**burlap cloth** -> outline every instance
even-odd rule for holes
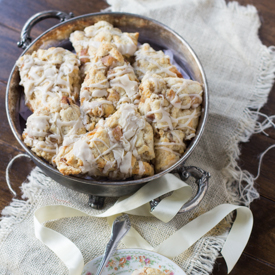
[[[254,188],[251,174],[239,169],[236,161],[239,155],[238,142],[248,140],[254,129],[256,117],[250,112],[251,108],[259,109],[266,101],[273,82],[275,63],[274,47],[268,48],[262,45],[257,33],[260,25],[260,21],[256,10],[253,6],[243,7],[234,2],[227,5],[223,0],[190,0],[178,1],[156,0],[152,1],[116,0],[109,0],[112,10],[138,13],[158,20],[168,25],[188,41],[197,54],[205,70],[210,90],[210,114],[203,138],[187,162],[187,165],[195,165],[211,172],[210,188],[204,200],[195,210],[177,217],[166,225],[154,218],[130,216],[133,226],[151,245],[156,246],[189,221],[200,214],[222,203],[248,204],[259,195]],[[33,214],[38,207],[51,204],[62,204],[75,207],[88,213],[96,213],[87,206],[87,196],[65,188],[44,175],[36,168],[29,177],[29,181],[21,185],[26,201],[15,200],[1,212],[3,216],[0,226],[0,274],[67,274],[66,268],[53,252],[35,238],[33,230]],[[81,217],[52,222],[47,225],[68,237],[79,247],[83,254],[85,262],[103,253],[109,237],[110,229],[105,219]],[[228,223],[222,222],[219,226],[174,260],[179,263],[187,274],[209,274],[224,242],[228,229]],[[107,208],[115,201],[109,198]]]

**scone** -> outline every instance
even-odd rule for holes
[[[157,173],[165,170],[177,162],[182,156],[186,148],[186,143],[184,142],[185,136],[183,131],[179,130],[171,130],[163,131],[165,130],[160,130],[155,133],[154,138],[155,154],[154,165],[156,174]]]
[[[139,107],[139,112],[146,117],[149,122],[151,122],[155,131],[164,130],[173,130],[175,129],[184,131],[185,139],[190,139],[194,136],[198,124],[198,120],[200,113],[200,104],[202,100],[202,94],[203,90],[201,84],[195,81],[178,78],[163,78],[158,75],[146,75],[142,81],[141,85],[139,87],[139,92],[141,96]]]
[[[201,108],[200,106],[202,99],[202,87],[198,82],[179,78],[171,78],[173,77],[164,78],[155,74],[151,75],[146,73],[139,88],[139,91],[141,97],[138,110],[147,120],[152,126],[154,131],[155,153],[156,157],[154,161],[155,167],[155,171],[158,172],[165,170],[179,160],[183,154],[186,147],[186,141],[195,136],[197,126]]]
[[[114,113],[121,104],[126,103],[132,103],[137,104],[139,103],[138,82],[132,67],[123,57],[116,47],[109,43],[102,43],[100,47],[98,48],[95,56],[92,60],[93,65],[90,68],[81,87],[80,95],[81,111],[84,123],[88,131],[93,130],[95,125],[99,120],[101,118],[105,118]]]
[[[147,267],[145,267],[139,270],[135,270],[132,274],[133,275],[166,275],[166,274],[159,270],[159,269]]]
[[[75,137],[86,133],[85,127],[84,127],[80,118],[80,111],[78,106],[73,103],[72,99],[65,97],[61,98],[55,97],[45,106],[37,110],[30,116],[27,118],[26,127],[22,135],[25,144],[31,148],[38,156],[43,158],[52,164],[52,158],[58,153],[59,147],[65,139],[67,144],[71,143]]]
[[[117,112],[105,120],[100,120],[93,131],[85,135],[73,144],[61,147],[60,151],[54,160],[60,172],[65,175],[87,174],[94,177],[107,177],[110,179],[125,179],[132,176],[139,177],[150,176],[154,174],[154,170],[149,161],[155,158],[153,142],[153,132],[152,128],[146,120],[140,116],[134,105],[126,103],[120,106]]]
[[[80,86],[79,67],[79,61],[75,55],[69,51],[62,48],[53,48],[53,47],[46,50],[39,49],[30,55],[27,54],[19,58],[20,59],[16,63],[19,69],[21,79],[20,84],[24,87],[25,99],[26,105],[33,111],[34,111],[44,106],[55,97],[61,98],[64,96],[71,98],[76,102],[78,98]]]
[[[133,65],[135,72],[139,79],[139,80],[143,80],[142,79],[146,73],[159,75],[163,77],[182,77],[181,73],[178,71],[176,67],[171,64],[170,59],[168,56],[163,53],[163,51],[156,51],[147,43],[145,43],[138,47],[138,49],[135,54],[135,62]]]
[[[103,41],[115,45],[122,55],[129,56],[133,56],[137,48],[138,33],[131,33],[123,32],[119,29],[113,27],[113,25],[105,21],[100,21],[95,24],[91,26],[85,28],[84,31],[77,31],[73,32],[70,36],[70,40],[74,47],[78,56],[82,63],[89,63],[91,59],[95,56],[96,51]],[[84,72],[87,72],[89,66],[85,66]]]

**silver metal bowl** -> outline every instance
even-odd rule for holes
[[[38,166],[48,175],[60,184],[77,191],[93,195],[94,204],[100,201],[99,197],[117,197],[133,193],[149,181],[159,178],[169,172],[179,172],[183,179],[187,179],[190,175],[195,177],[198,186],[198,190],[196,196],[182,208],[180,212],[184,212],[193,208],[201,201],[207,190],[209,174],[201,169],[196,167],[184,167],[184,163],[191,154],[198,143],[203,133],[205,127],[208,111],[208,91],[206,79],[203,69],[195,53],[184,39],[171,29],[159,22],[142,16],[126,13],[96,13],[84,15],[72,18],[72,14],[68,14],[58,11],[46,11],[35,15],[28,20],[24,26],[21,33],[21,40],[17,45],[25,49],[21,55],[29,54],[41,48],[46,49],[53,46],[63,47],[69,50],[73,50],[69,37],[72,32],[76,30],[80,30],[101,20],[106,20],[123,31],[132,32],[139,32],[139,43],[149,42],[156,49],[170,49],[175,54],[176,60],[188,73],[192,79],[202,83],[204,89],[201,115],[196,135],[188,145],[185,153],[179,161],[164,171],[149,177],[134,180],[114,181],[84,179],[79,177],[69,176],[64,176],[56,169],[48,163],[34,154],[24,143],[21,136],[25,125],[25,121],[19,114],[19,104],[23,89],[19,84],[20,79],[17,66],[14,66],[11,72],[7,86],[6,95],[6,110],[9,123],[13,133],[20,144],[35,163]],[[30,30],[37,22],[50,17],[58,17],[62,22],[46,31],[38,37],[31,44]]]

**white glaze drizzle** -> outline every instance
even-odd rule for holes
[[[70,82],[71,75],[74,70],[78,72],[79,62],[75,56],[75,55],[61,48],[54,48],[43,52],[43,59],[48,58],[45,61],[41,59],[41,52],[33,53],[33,55],[25,55],[20,59],[17,62],[20,72],[21,79],[20,84],[24,86],[24,90],[26,97],[26,103],[28,103],[33,94],[40,93],[35,96],[40,98],[43,106],[48,102],[48,97],[58,96],[61,98],[64,93],[68,96],[75,91]]]
[[[114,77],[119,76],[130,73],[134,74],[134,72],[133,68],[129,63],[125,62],[125,64],[121,66],[118,66],[113,69],[114,71],[114,73],[110,73],[110,70],[108,73],[107,78],[108,80]]]
[[[86,49],[93,48],[98,49],[103,42],[107,42],[111,43],[116,46],[119,51],[120,51],[122,55],[134,55],[137,49],[137,46],[128,33],[124,33],[120,30],[115,28],[110,24],[105,22],[102,25],[103,20],[94,25],[84,29],[84,32],[80,32],[82,39],[77,39],[73,32],[70,38],[72,42],[74,47],[80,46]],[[102,36],[98,37],[96,36],[100,33],[105,33],[102,40]],[[104,40],[104,37],[108,37],[108,42]],[[112,40],[109,40],[110,36]],[[76,33],[80,31],[76,31]]]
[[[109,171],[111,168],[116,167],[120,174],[124,175],[126,177],[131,176],[132,172],[132,156],[135,156],[139,162],[139,166],[140,176],[145,170],[142,161],[136,150],[136,144],[138,133],[145,128],[145,120],[141,117],[137,115],[135,106],[131,104],[122,104],[119,110],[121,113],[117,123],[121,129],[122,136],[118,141],[113,135],[114,128],[107,127],[108,122],[101,120],[98,124],[98,126],[103,128],[107,132],[110,145],[98,137],[92,137],[89,141],[97,151],[99,155],[95,158],[86,158],[87,151],[92,155],[91,149],[86,146],[79,146],[79,144],[85,142],[87,145],[87,140],[83,139],[74,144],[73,148],[73,152],[77,158],[81,159],[84,164],[82,171],[82,173],[89,172],[90,175],[94,174],[97,166],[96,162],[99,158],[103,158],[112,151],[115,162],[111,162],[105,158],[106,164],[103,170],[103,173],[110,176]],[[102,142],[104,150],[100,151],[99,147],[94,142]],[[91,170],[87,170],[87,167],[94,168]]]
[[[170,64],[166,67],[163,67],[165,66],[159,64],[158,61],[164,58],[168,59],[170,58],[161,51],[156,51],[150,47],[146,50],[145,51],[145,46],[141,45],[135,54],[136,58],[136,62],[139,61],[146,61],[150,64],[154,65],[158,68],[151,73],[157,74],[161,75],[160,74],[164,73],[168,76],[175,77],[177,77],[176,73],[173,73],[170,69],[174,67],[174,66]],[[141,78],[143,77],[147,70],[146,69],[136,65],[135,69],[141,72]]]
[[[49,122],[49,117],[47,116],[35,116],[31,115],[27,120],[26,124],[27,128],[26,131],[29,137],[44,137],[48,135],[47,130],[50,127]]]
[[[86,84],[85,81],[82,85],[80,96],[82,104],[81,109],[86,127],[89,127],[90,123],[90,117],[94,115],[93,109],[98,108],[96,113],[100,116],[104,116],[103,104],[108,104],[112,105],[117,109],[121,104],[126,103],[132,103],[139,104],[138,96],[139,98],[138,89],[138,81],[129,79],[131,75],[135,77],[134,71],[130,64],[126,62],[122,65],[116,66],[107,71],[107,78],[92,84]],[[119,93],[119,99],[111,101],[106,100],[109,94],[108,87]],[[107,69],[107,66],[102,65],[103,63],[99,61],[93,63],[93,67],[95,70],[99,70],[102,68]],[[86,113],[89,117],[84,118]]]
[[[192,127],[191,127],[188,125],[192,122],[191,121],[200,116],[200,112],[199,112],[195,109],[193,109],[192,113],[190,115],[186,115],[181,117],[176,118],[177,122],[177,124],[176,129],[180,129],[182,130],[187,129],[191,129],[189,130],[195,131],[196,129]],[[180,123],[181,120],[187,120],[183,123]]]
[[[145,169],[144,165],[142,161],[137,162],[139,163],[139,176],[142,176],[144,174],[145,170]]]
[[[199,106],[201,104],[202,100],[202,95],[203,91],[201,87],[199,94],[193,93],[189,93],[188,90],[188,85],[195,83],[191,80],[185,79],[177,79],[178,82],[172,85],[171,85],[170,89],[174,91],[176,95],[173,100],[169,100],[169,97],[167,98],[174,107],[181,109],[186,109],[195,108]],[[187,104],[183,104],[185,98],[190,99]],[[194,103],[195,98],[199,99],[198,100],[198,103]],[[181,103],[176,103],[178,101]]]
[[[115,77],[114,79],[110,81],[110,86],[113,88],[119,87],[123,89],[126,93],[128,97],[132,100],[138,95],[138,83],[129,79],[129,75],[127,74],[123,74],[125,75]]]
[[[162,145],[173,146],[174,145],[185,146],[185,144],[183,143],[167,142],[159,142],[154,144],[157,145],[155,146]]]
[[[108,104],[112,105],[114,104],[110,101],[106,100],[99,100],[97,101],[84,101],[82,105],[81,106],[81,111],[85,112],[83,113],[88,113],[92,110],[96,108],[98,108],[102,110],[102,105],[104,104]]]
[[[174,154],[178,156],[181,156],[181,154],[176,152],[169,148],[160,146],[156,146],[155,149],[158,150],[163,150]],[[172,143],[171,145],[173,145]]]
[[[171,130],[173,130],[173,127],[171,118],[170,114],[167,111],[166,112],[162,106],[159,109],[155,110],[154,110],[147,112],[146,116],[148,117],[153,114],[157,114],[159,113],[161,114],[161,118],[160,119],[155,116],[155,120],[154,118],[153,122],[156,122],[156,127],[159,128],[167,128],[167,127]],[[160,124],[164,122],[166,123],[162,125]]]
[[[42,151],[54,154],[53,158],[57,154],[59,150],[59,146],[61,146],[64,139],[66,140],[64,145],[68,145],[74,142],[78,137],[78,132],[83,126],[80,116],[77,120],[63,121],[61,117],[61,112],[69,107],[69,105],[60,102],[61,110],[50,115],[42,115],[35,113],[28,117],[26,124],[26,128],[23,135],[25,137],[24,142],[34,150]],[[53,128],[55,132],[53,134],[52,130]],[[66,127],[66,132],[65,130],[63,127]]]

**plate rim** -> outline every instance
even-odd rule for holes
[[[174,264],[175,265],[183,272],[183,275],[187,275],[185,271],[174,261],[166,256],[162,254],[161,253],[146,249],[140,248],[121,248],[116,250],[111,257],[112,257],[117,253],[124,250],[143,251],[149,252],[163,257]],[[93,261],[95,261],[102,257],[103,257],[104,254],[102,254],[94,258],[89,261],[84,265],[83,270],[84,271],[85,266],[89,263]]]

